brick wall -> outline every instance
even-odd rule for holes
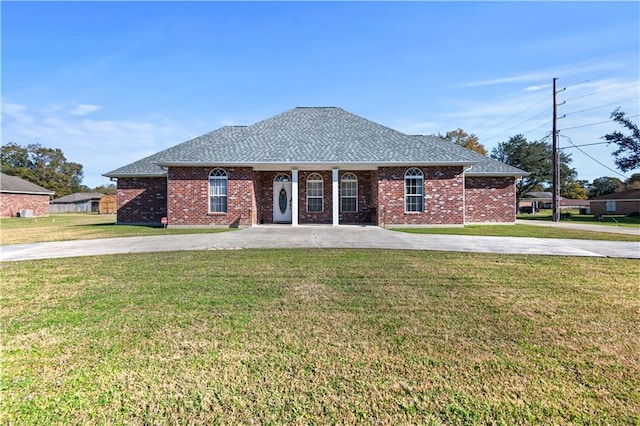
[[[168,225],[200,225],[249,226],[256,223],[256,198],[254,194],[254,171],[250,168],[222,168],[228,174],[227,191],[227,213],[209,213],[209,175],[213,168],[185,167],[170,167],[168,174],[168,194],[167,207]]]
[[[299,184],[299,224],[331,224],[333,220],[332,215],[333,210],[332,203],[332,170],[326,171],[300,171],[298,176]],[[307,177],[314,173],[319,173],[323,180],[323,212],[307,212],[306,190],[307,182]]]
[[[339,175],[340,182],[343,175],[347,173],[353,173],[357,178],[357,212],[340,212],[339,217],[340,224],[351,224],[374,223],[376,219],[375,217],[376,207],[373,196],[375,187],[372,179],[373,171],[358,171],[340,170]]]
[[[1,217],[16,217],[21,209],[26,209],[33,210],[33,215],[38,217],[47,216],[49,215],[49,206],[50,196],[45,194],[41,195],[37,194],[25,194],[3,193],[0,196],[0,205]]]
[[[515,222],[516,216],[516,193],[514,177],[466,177],[465,188],[466,223],[483,222],[504,222],[511,223]]]
[[[118,178],[117,185],[117,223],[146,224],[161,224],[161,218],[167,215],[167,191],[166,178],[162,177],[156,178]]]
[[[622,214],[627,215],[632,213],[636,213],[640,212],[640,201],[634,200],[627,201],[615,201],[615,212],[606,212],[606,205],[605,201],[598,202],[592,201],[590,204],[590,214],[598,215],[613,214]]]
[[[420,213],[410,212],[405,212],[404,197],[404,177],[407,167],[383,167],[378,170],[378,225],[409,224],[419,225],[424,224],[464,224],[464,180],[462,167],[454,166],[448,167],[418,167],[424,173],[424,212]]]

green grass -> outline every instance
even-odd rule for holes
[[[545,227],[521,224],[513,225],[467,225],[463,227],[444,228],[436,227],[412,228],[391,228],[391,230],[410,233],[428,234],[470,235],[487,236],[522,237],[545,238],[577,239],[598,240],[627,241],[640,241],[640,232],[638,236],[633,235],[588,231],[550,227]]]
[[[640,262],[629,260],[370,250],[244,250],[122,255],[9,263],[2,265],[3,282],[0,303],[2,327],[1,424],[347,424],[637,424],[640,420],[640,342],[637,335],[640,322]]]
[[[595,215],[587,214],[580,214],[575,210],[570,210],[568,215],[562,217],[561,221],[569,223],[577,223],[612,226],[616,226],[640,228],[640,216],[610,215],[601,215],[601,220],[596,220]],[[549,210],[542,210],[535,214],[520,214],[516,217],[519,219],[542,221],[552,221],[552,212]]]
[[[231,228],[190,228],[168,229],[150,226],[115,225],[116,215],[80,214],[56,214],[48,217],[32,218],[8,218],[0,219],[0,244],[8,244],[71,240],[105,238],[135,236],[142,236],[197,233],[210,233],[227,231]]]

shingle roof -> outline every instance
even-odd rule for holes
[[[616,192],[608,194],[602,195],[594,199],[589,200],[591,201],[608,200],[640,200],[640,189],[632,189],[630,190]]]
[[[382,165],[386,164],[469,165],[481,163],[485,159],[476,153],[446,142],[434,136],[420,136],[421,143],[416,143],[416,138],[376,123],[335,107],[298,107],[246,127],[228,126],[193,139],[105,174],[109,177],[142,176],[165,176],[162,166],[235,165],[314,165],[352,165],[359,164]]]
[[[81,193],[76,193],[65,196],[55,199],[51,201],[52,204],[56,204],[73,203],[86,201],[91,200],[98,200],[102,198],[105,194],[97,192],[79,192]]]
[[[0,173],[0,192],[11,193],[34,194],[38,194],[53,195],[55,192],[49,190],[38,185],[18,177],[4,174],[5,173]]]

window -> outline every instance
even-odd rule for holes
[[[356,176],[352,173],[345,173],[342,177],[340,186],[341,204],[341,212],[357,212],[357,180]]]
[[[605,204],[605,210],[608,212],[615,212],[616,210],[616,201],[606,201]]]
[[[422,171],[417,168],[409,168],[405,174],[405,212],[424,212],[424,177]]]
[[[307,192],[306,196],[307,200],[307,212],[323,212],[323,181],[321,176],[317,173],[313,173],[308,176],[307,181]]]
[[[214,169],[209,175],[209,197],[210,195],[209,210],[210,213],[227,213],[227,191],[228,177],[226,172],[221,169]]]

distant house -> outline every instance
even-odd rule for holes
[[[640,213],[640,189],[629,190],[603,195],[595,199],[590,200],[590,212],[595,215],[610,214],[627,215],[635,213]]]
[[[57,213],[98,213],[100,200],[104,197],[105,194],[94,192],[81,192],[72,194],[52,200],[50,204],[50,213],[54,214]]]
[[[164,150],[105,174],[108,178],[117,179],[118,223],[136,224],[168,222],[168,226],[248,226],[273,223],[304,224],[447,225],[475,223],[515,223],[515,182],[529,173],[483,156],[437,137],[408,135],[335,107],[293,109],[248,126],[227,126]]]
[[[550,192],[534,192],[536,191],[524,194],[520,201],[519,208],[519,213],[534,213],[541,209],[553,209],[553,194]],[[589,200],[567,199],[569,198],[560,197],[560,202],[559,206],[560,210],[573,209],[579,209],[583,211],[587,210],[589,207]]]
[[[49,212],[49,201],[54,192],[21,178],[0,173],[0,203],[1,217],[17,217],[21,216],[25,217],[34,216],[48,216]]]

